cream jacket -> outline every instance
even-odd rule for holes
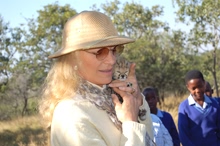
[[[126,146],[145,146],[145,135],[147,131],[152,140],[153,138],[152,123],[150,115],[150,111],[149,107],[147,103],[143,97],[143,103],[142,108],[145,108],[147,111],[147,118],[143,121],[139,120],[140,123],[129,121],[123,123],[122,126],[123,132],[119,131],[115,126],[113,122],[109,118],[109,117],[105,111],[99,109],[88,101],[82,100],[77,100],[71,99],[62,101],[57,105],[54,112],[53,117],[51,128],[51,145],[54,146]],[[80,96],[79,94],[75,96]]]

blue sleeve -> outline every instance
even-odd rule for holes
[[[170,123],[171,125],[170,134],[172,138],[174,146],[180,146],[180,142],[178,133],[176,127],[176,126],[171,115],[168,113],[170,117]]]
[[[217,121],[218,119],[217,124],[218,129],[217,132],[217,137],[220,141],[220,106],[218,109],[218,117]]]
[[[195,146],[190,139],[191,135],[190,137],[190,132],[188,127],[189,127],[188,117],[187,113],[186,106],[190,106],[186,103],[188,103],[188,101],[184,101],[180,104],[178,114],[178,121],[179,137],[182,144],[182,146]]]
[[[216,106],[214,102],[213,105],[214,106],[216,107],[218,112],[217,113],[217,125],[218,129],[216,134],[219,140],[220,138],[220,105],[219,107],[220,103],[220,98],[218,97],[213,97],[215,98],[211,98],[212,102],[214,99],[215,102],[216,100],[217,104]],[[212,100],[212,99],[213,99],[213,100]]]
[[[220,98],[218,97],[214,97],[211,99],[214,99],[217,103],[219,107],[220,105]]]

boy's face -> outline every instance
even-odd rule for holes
[[[203,99],[205,91],[205,81],[204,81],[201,79],[192,79],[188,81],[186,87],[187,85],[187,88],[191,94],[194,98],[195,99]]]
[[[158,102],[157,98],[158,98],[155,92],[153,91],[149,91],[144,94],[145,98],[148,103],[151,110],[153,110],[157,108],[157,100]]]

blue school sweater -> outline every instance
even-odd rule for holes
[[[176,127],[176,126],[172,117],[171,114],[165,111],[162,111],[158,109],[157,114],[157,115],[161,120],[165,127],[166,127],[172,138],[173,144],[173,146],[180,146],[180,142],[178,134]]]
[[[220,97],[212,97],[212,99],[214,99],[216,101],[219,106],[220,106]],[[211,98],[211,97],[210,96],[210,98]]]
[[[216,102],[212,99],[205,95],[204,96],[204,102],[203,107],[199,106],[195,101],[191,95],[179,105],[178,117],[178,121],[179,137],[181,142],[183,146],[220,146],[220,136],[219,132],[220,126],[220,109]]]

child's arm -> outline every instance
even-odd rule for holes
[[[173,146],[173,143],[172,138],[169,133],[165,126],[163,124],[161,120],[160,122],[161,126],[161,130],[163,133],[163,137],[165,145],[163,146]]]
[[[178,117],[178,121],[179,137],[181,142],[183,146],[195,146],[190,139],[190,132],[188,126],[189,128],[188,118],[186,114],[186,111],[185,111],[187,104],[181,103],[179,107]]]
[[[170,135],[172,138],[174,146],[180,146],[179,134],[178,133],[176,126],[172,117],[170,113],[166,112],[166,115],[169,120],[170,124],[170,129],[167,130],[170,132]]]
[[[220,140],[220,107],[218,103],[218,105],[217,109],[218,107],[217,112],[217,124],[218,130],[216,134],[219,140]]]

